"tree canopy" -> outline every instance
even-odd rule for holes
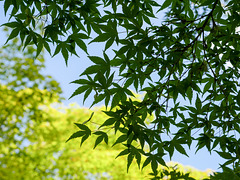
[[[1,54],[0,59],[1,65],[1,80],[0,84],[1,92],[0,98],[1,118],[0,160],[0,176],[2,180],[17,179],[94,179],[120,179],[144,179],[149,177],[150,168],[145,169],[142,173],[138,171],[137,165],[133,166],[128,174],[125,170],[125,158],[121,157],[116,161],[112,161],[123,148],[119,145],[112,148],[104,144],[100,144],[95,151],[93,149],[96,138],[93,138],[82,146],[81,151],[75,143],[65,143],[67,137],[78,128],[70,125],[74,122],[82,123],[87,119],[90,114],[90,110],[73,105],[65,107],[59,103],[60,89],[57,82],[50,77],[42,73],[45,60],[42,54],[35,60],[33,53],[37,51],[34,47],[29,47],[23,52],[19,51],[21,46],[17,38],[8,43],[8,45],[1,48]],[[161,167],[158,169],[162,172],[162,176],[166,176],[170,173],[177,177],[198,178],[208,177],[208,172],[204,172],[196,170],[190,167],[186,167],[179,164],[169,164],[169,169]],[[89,127],[96,128],[108,117],[101,111],[101,108],[94,108],[95,115]],[[108,141],[113,144],[117,137],[112,130],[108,137]],[[75,138],[75,142],[79,141]]]
[[[152,169],[152,175],[158,179],[158,164],[165,165],[163,156],[168,155],[172,157],[173,153],[177,151],[188,156],[185,150],[186,147],[192,148],[193,141],[197,143],[197,151],[205,147],[210,152],[215,151],[227,161],[221,166],[225,175],[231,174],[232,178],[238,178],[240,174],[239,160],[240,156],[240,139],[239,114],[240,104],[239,75],[240,35],[237,29],[240,25],[240,0],[166,0],[161,4],[153,0],[138,0],[134,1],[124,0],[90,0],[86,1],[78,0],[48,0],[4,0],[4,12],[10,16],[10,20],[4,25],[12,29],[7,41],[19,35],[24,48],[32,45],[36,45],[36,58],[44,48],[52,55],[62,53],[67,65],[70,55],[82,56],[77,53],[79,48],[88,53],[88,43],[104,44],[103,53],[95,57],[89,54],[88,58],[94,64],[83,71],[80,79],[72,81],[80,86],[72,95],[72,97],[84,93],[84,101],[90,94],[94,94],[93,105],[104,101],[106,108],[103,112],[109,117],[96,129],[91,129],[88,124],[92,119],[80,124],[76,124],[80,130],[72,135],[69,139],[81,137],[81,144],[93,135],[97,135],[96,145],[103,141],[107,142],[109,129],[121,134],[113,144],[121,144],[124,148],[118,156],[126,155],[128,160],[127,170],[135,158],[137,164],[143,168],[150,164]],[[135,100],[133,91],[145,93],[141,100]],[[40,31],[35,27],[40,24],[42,28]],[[161,18],[162,13],[166,15]]]

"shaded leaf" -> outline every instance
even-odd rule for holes
[[[75,96],[80,94],[86,91],[89,87],[85,85],[86,86],[82,86],[75,90],[74,92],[69,99],[70,99]]]
[[[85,70],[81,75],[85,75],[94,74],[99,72],[100,69],[101,71],[101,66],[97,65],[93,65],[91,66],[86,69]]]
[[[132,163],[134,157],[132,153],[131,152],[128,156],[127,161],[127,173],[129,170],[129,168]]]
[[[188,156],[185,150],[180,144],[176,143],[175,146],[176,150],[182,154],[186,155],[187,156]]]
[[[127,149],[126,149],[122,151],[116,156],[116,158],[130,153],[131,152]]]
[[[145,161],[142,166],[142,169],[148,165],[151,161],[152,160],[150,155]]]
[[[67,142],[72,139],[80,137],[85,135],[85,132],[83,131],[78,131],[74,133],[73,133],[66,142]]]
[[[118,138],[112,146],[116,146],[115,145],[123,142],[127,140],[127,135],[123,134],[125,135],[122,135],[119,137]]]
[[[172,0],[165,0],[163,4],[161,6],[160,10],[162,10],[170,6],[172,2]]]
[[[106,63],[101,57],[93,56],[88,56],[91,61],[96,64],[101,65],[105,65]]]
[[[94,149],[95,149],[98,144],[102,142],[104,137],[103,136],[99,136],[96,140],[95,142]]]

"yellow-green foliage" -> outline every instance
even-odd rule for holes
[[[4,159],[4,165],[1,166],[0,175],[2,179],[54,179],[58,178],[67,179],[83,179],[87,177],[87,173],[95,174],[99,173],[101,174],[105,172],[113,179],[119,180],[126,179],[137,179],[147,179],[149,178],[148,174],[151,170],[149,166],[142,171],[140,171],[135,162],[130,168],[129,173],[126,172],[126,168],[127,162],[124,156],[115,159],[121,150],[121,145],[110,147],[113,144],[115,139],[114,132],[110,132],[109,141],[110,146],[109,146],[102,142],[97,148],[93,150],[94,144],[96,138],[91,137],[83,143],[82,147],[80,149],[80,139],[78,138],[72,140],[66,143],[65,142],[70,135],[77,130],[73,123],[82,123],[88,119],[91,114],[91,111],[85,108],[80,108],[73,105],[67,108],[57,105],[58,107],[48,106],[44,107],[41,121],[39,122],[31,121],[31,126],[28,126],[22,136],[30,142],[23,144],[24,148],[12,147],[11,151],[4,155],[0,151],[2,163]],[[99,107],[99,109],[94,109],[95,113],[89,124],[92,129],[96,129],[106,118],[106,117]],[[194,176],[198,176],[197,173],[199,173],[203,176],[207,173],[195,170],[191,170]],[[184,168],[184,166],[180,166],[180,170]],[[101,179],[104,179],[103,174]],[[17,152],[16,149],[20,149]]]
[[[59,157],[54,159],[56,165],[52,166],[51,170],[56,168],[59,169],[58,173],[60,177],[65,177],[68,173],[77,178],[84,176],[85,172],[89,172],[93,174],[106,172],[115,179],[143,179],[145,175],[138,170],[135,165],[127,175],[126,170],[126,162],[125,157],[121,157],[115,160],[115,158],[119,152],[119,146],[112,148],[102,143],[94,150],[93,149],[96,138],[91,138],[84,143],[81,148],[79,147],[80,139],[75,139],[66,143],[65,142],[72,133],[78,129],[72,123],[83,123],[91,114],[89,109],[72,107],[68,108],[61,108],[57,109],[49,107],[44,115],[44,117],[47,121],[43,123],[37,128],[35,133],[29,138],[34,142],[38,139],[41,140],[30,147],[32,152],[37,151],[40,153],[39,148],[41,146],[43,155],[37,154],[38,157],[42,156],[44,162],[44,154],[50,154],[59,153]],[[96,110],[92,119],[89,123],[92,128],[96,128],[106,117],[100,110]],[[113,144],[115,137],[110,135],[109,140],[109,144]],[[52,164],[50,155],[49,163],[45,162],[42,164]]]
[[[209,169],[205,170],[207,171],[202,171],[198,170],[193,167],[189,166],[185,166],[177,162],[168,162],[167,165],[169,168],[167,169],[166,167],[162,167],[162,169],[173,170],[177,171],[175,172],[180,172],[186,174],[184,173],[189,173],[189,177],[195,178],[196,180],[200,180],[206,178],[207,178],[211,175],[209,174],[213,174],[213,171]],[[165,178],[167,179],[171,179],[171,177],[169,176],[167,177]]]

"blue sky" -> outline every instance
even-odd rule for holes
[[[76,96],[69,100],[68,99],[74,91],[78,86],[70,83],[72,81],[78,79],[83,70],[91,64],[86,55],[82,50],[78,50],[78,55],[79,53],[80,58],[73,56],[69,58],[68,66],[67,68],[63,58],[61,54],[58,55],[53,58],[52,59],[50,55],[46,54],[46,69],[44,73],[48,74],[52,76],[59,82],[61,86],[63,91],[63,95],[66,99],[64,102],[65,106],[71,103],[76,103],[83,107],[82,100],[84,96]],[[206,150],[199,150],[195,155],[195,149],[193,145],[193,151],[187,150],[187,153],[189,153],[189,158],[176,152],[172,159],[172,161],[180,162],[184,165],[190,165],[196,168],[201,170],[205,170],[208,168],[215,170],[219,167],[219,163],[225,162],[214,152],[211,156]],[[94,44],[88,47],[89,53],[92,56],[102,54],[103,45],[99,44]],[[3,9],[3,4],[4,3],[0,2],[0,25],[8,20],[4,18]],[[93,100],[93,97],[90,97],[86,102],[84,106],[88,108]],[[0,32],[1,40],[0,44],[4,44],[3,38],[4,34]],[[170,159],[166,158],[167,162]]]

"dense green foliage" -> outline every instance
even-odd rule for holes
[[[8,39],[9,40],[19,35],[23,46],[35,44],[37,48],[37,57],[44,47],[51,54],[51,45],[55,46],[54,56],[61,52],[67,64],[70,53],[77,55],[76,48],[78,47],[87,52],[87,43],[93,43],[106,44],[102,55],[88,57],[94,63],[81,74],[82,78],[72,82],[81,85],[73,94],[73,96],[84,93],[84,101],[92,92],[95,96],[93,104],[104,101],[106,106],[111,105],[104,112],[108,117],[100,126],[97,131],[88,126],[91,119],[86,123],[76,124],[80,130],[72,135],[71,138],[81,137],[81,144],[90,137],[97,135],[96,145],[103,141],[108,142],[109,130],[114,130],[119,136],[114,144],[121,144],[125,148],[119,155],[126,155],[128,160],[127,170],[135,158],[137,164],[143,167],[151,164],[154,177],[158,177],[158,164],[165,165],[163,157],[167,153],[171,158],[175,150],[187,156],[185,147],[191,148],[192,142],[197,142],[197,151],[205,147],[210,152],[215,151],[227,161],[222,165],[225,175],[232,174],[236,177],[240,176],[240,164],[239,114],[240,104],[239,75],[240,35],[236,32],[240,24],[240,0],[165,0],[161,6],[155,0],[138,0],[134,1],[122,0],[90,0],[86,1],[76,0],[65,1],[61,0],[4,0],[4,10],[6,14],[10,12],[11,20],[4,25],[13,29]],[[144,96],[140,101],[134,99],[133,88],[137,92],[145,92]],[[42,31],[38,32],[34,29],[40,21],[42,25]],[[165,18],[159,19],[159,13],[165,13]],[[147,118],[151,115],[155,117],[151,120]]]
[[[144,179],[149,177],[150,167],[141,173],[135,164],[128,174],[125,170],[126,164],[126,159],[122,157],[117,160],[113,160],[122,149],[119,145],[112,148],[104,144],[100,144],[95,151],[93,149],[96,139],[92,139],[83,145],[80,151],[76,144],[78,140],[75,140],[76,143],[64,143],[69,135],[78,128],[71,126],[73,122],[82,123],[90,116],[90,110],[73,105],[69,107],[63,107],[59,102],[59,94],[61,91],[57,82],[49,76],[42,74],[45,61],[42,54],[35,60],[33,53],[37,51],[32,47],[27,47],[24,52],[19,51],[21,46],[17,38],[7,44],[9,45],[1,47],[1,53],[0,60],[1,66],[0,70],[1,74],[0,91],[1,126],[0,151],[0,180],[19,179],[82,179],[124,179]],[[203,172],[190,168],[179,165],[177,171],[184,175],[189,172],[191,177],[207,177],[207,172]],[[92,122],[89,127],[96,129],[107,117],[98,107],[95,111],[94,119],[95,123]],[[113,130],[109,135],[109,143],[113,144],[116,139]]]
[[[147,177],[147,173],[140,173],[136,166],[127,174],[125,170],[125,159],[121,158],[116,162],[112,160],[117,156],[120,146],[110,149],[105,145],[98,146],[97,150],[92,150],[95,140],[89,141],[83,147],[80,152],[74,143],[65,143],[66,139],[66,135],[70,135],[74,128],[69,128],[73,122],[77,122],[82,123],[90,114],[89,110],[72,106],[68,108],[64,107],[54,108],[49,105],[54,102],[57,103],[59,90],[57,83],[49,77],[41,74],[41,69],[44,68],[44,60],[42,56],[34,60],[32,53],[36,51],[33,47],[29,47],[24,53],[20,53],[17,38],[6,46],[1,49],[1,54],[0,61],[2,65],[1,72],[1,96],[0,100],[1,114],[1,125],[0,162],[0,175],[1,179],[54,179],[58,178],[65,179],[88,179],[90,175],[95,178],[104,179],[142,179]],[[103,113],[96,109],[94,118],[99,123],[103,122],[105,118]],[[198,172],[201,176],[206,177],[206,173],[194,170],[191,174],[196,177]],[[113,134],[109,138],[109,143],[114,143],[115,136]],[[97,124],[92,124],[91,127],[96,128]],[[44,90],[40,90],[42,85]]]

